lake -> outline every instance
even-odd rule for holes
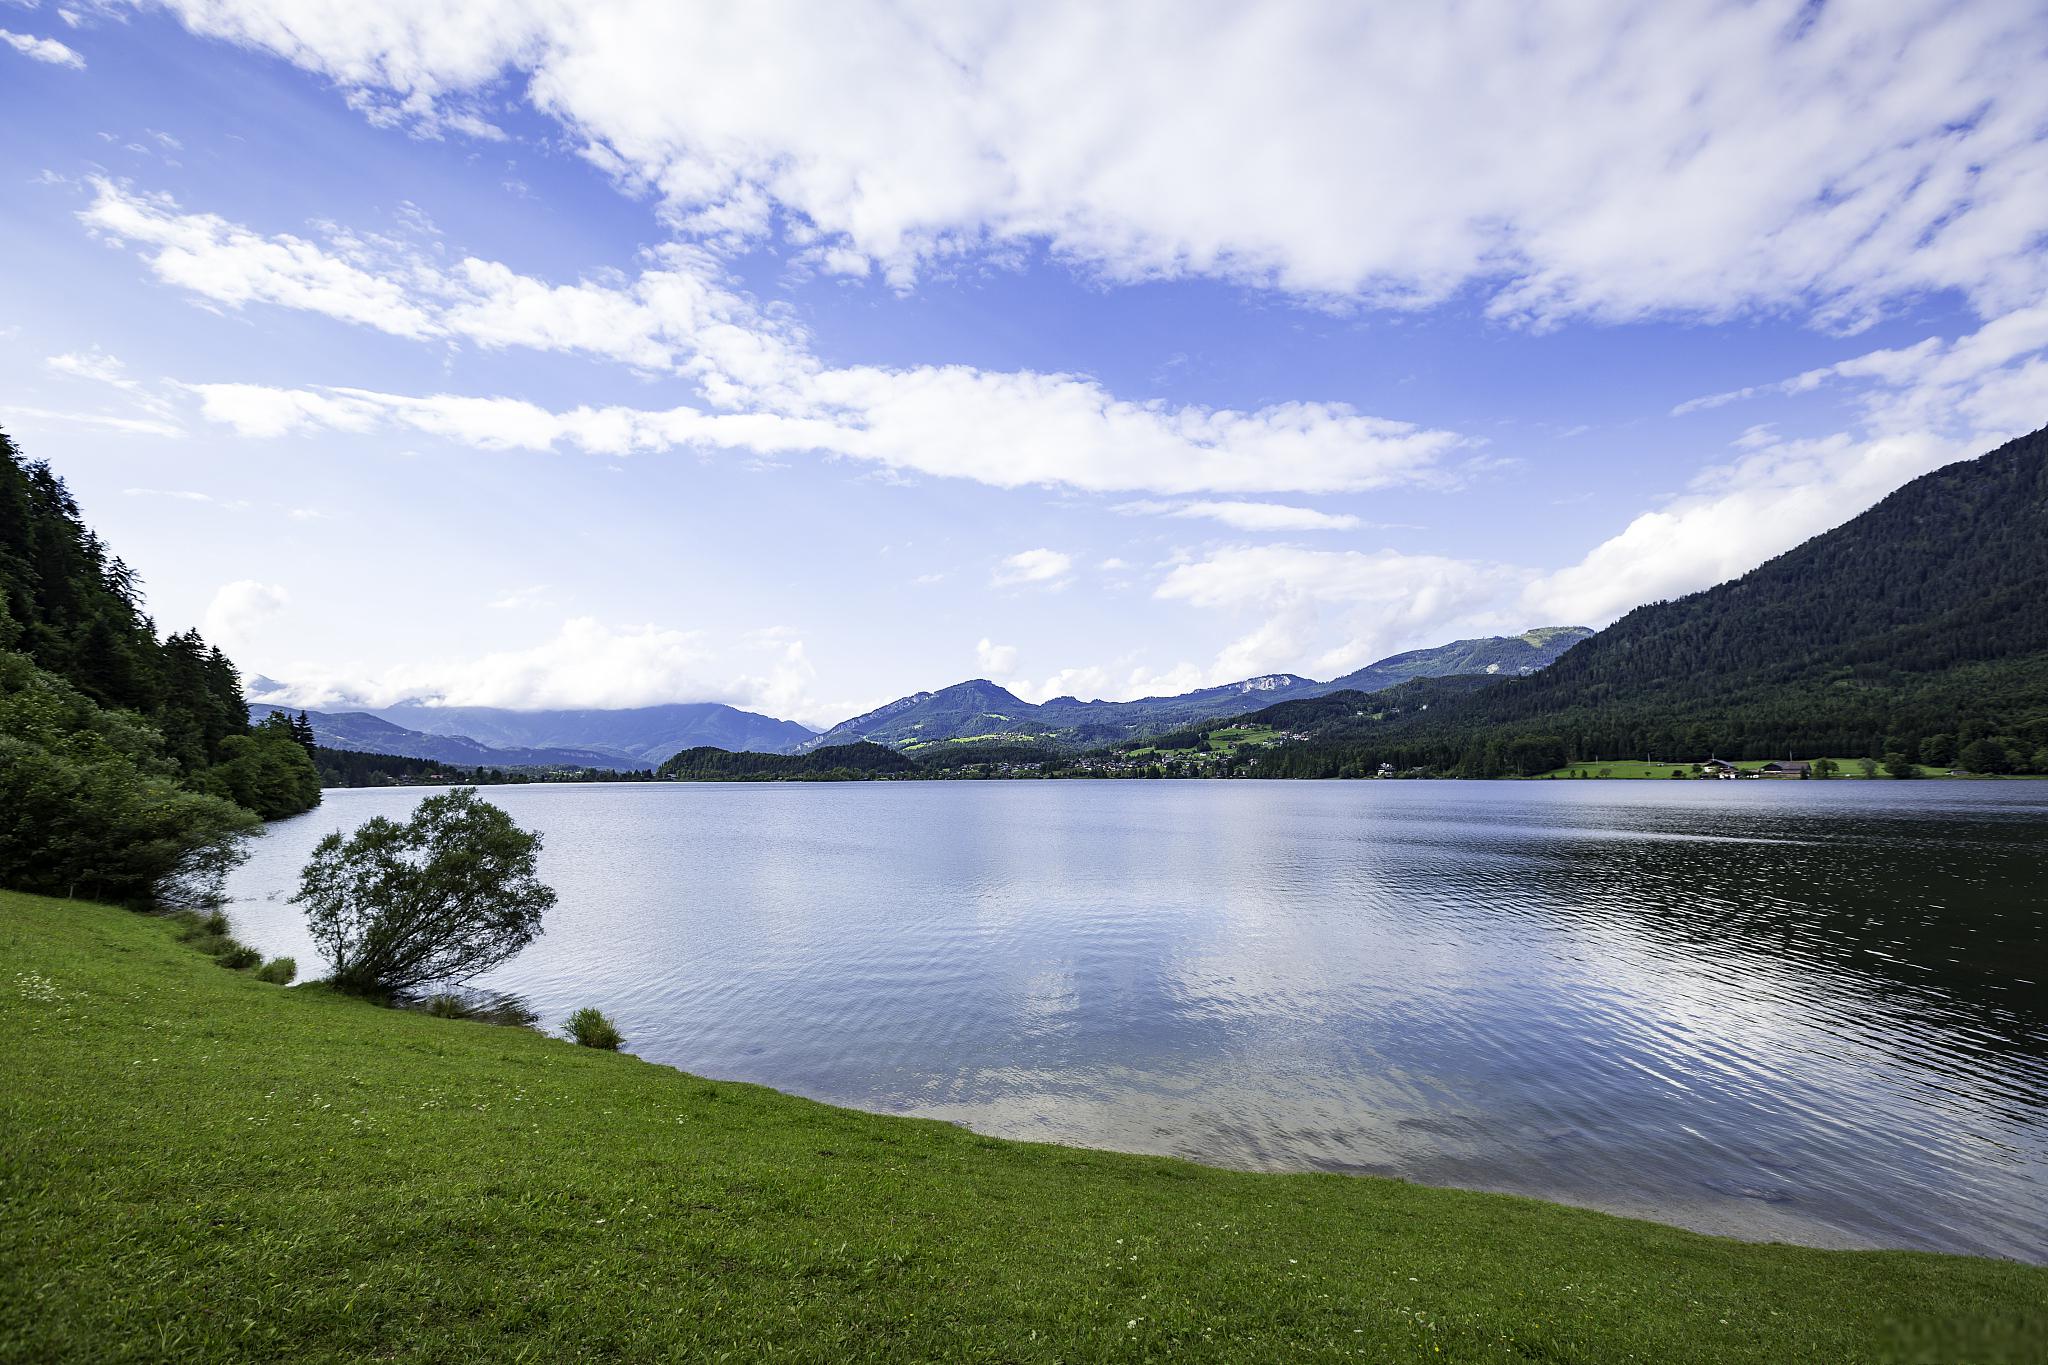
[[[2048,1259],[2048,782],[1024,782],[866,784],[602,784],[485,788],[485,796],[546,836],[542,876],[561,893],[542,940],[478,984],[520,993],[554,1024],[584,1004],[607,1011],[642,1058],[866,1109],[952,1120],[988,1134],[1168,1154],[1239,1168],[1357,1172],[1539,1196],[1709,1231],[1841,1247],[1894,1246]],[[236,934],[321,971],[289,894],[315,840],[377,814],[403,816],[426,790],[331,790],[317,812],[272,826],[230,884]]]

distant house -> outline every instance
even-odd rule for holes
[[[1732,779],[1739,775],[1738,769],[1730,762],[1713,757],[1700,766],[1707,777]]]
[[[1389,762],[1382,762],[1377,769],[1376,776],[1380,778],[1393,778],[1397,774],[1394,766]]]
[[[1759,771],[1763,776],[1781,778],[1798,778],[1802,779],[1810,777],[1810,763],[1803,761],[1775,761],[1764,764]]]

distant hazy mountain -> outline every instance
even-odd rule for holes
[[[790,753],[815,734],[809,727],[716,703],[685,703],[612,710],[601,709],[518,711],[487,707],[451,707],[409,702],[370,711],[385,720],[428,735],[462,736],[491,746],[586,749],[613,755],[622,763],[652,767],[683,749],[699,747],[770,753]]]
[[[978,679],[936,691],[912,694],[840,724],[798,746],[799,750],[865,741],[913,750],[928,744],[957,740],[1039,740],[1079,746],[1146,737],[1204,720],[1244,714],[1269,703],[1321,696],[1337,690],[1375,691],[1418,678],[1471,674],[1524,676],[1548,665],[1567,649],[1594,632],[1582,627],[1543,627],[1518,636],[1465,640],[1393,656],[1326,683],[1291,674],[1264,675],[1181,695],[1119,702],[1083,701],[1065,695],[1034,706],[988,680]]]
[[[317,743],[327,747],[369,753],[416,757],[465,766],[514,767],[592,767],[608,769],[653,768],[653,761],[623,758],[614,753],[585,748],[570,748],[486,745],[466,736],[432,735],[402,727],[368,712],[307,712]],[[299,709],[252,702],[248,708],[253,722],[276,710],[296,715]]]

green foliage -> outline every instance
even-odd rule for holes
[[[356,993],[399,995],[432,984],[461,982],[512,957],[542,932],[542,916],[557,898],[534,874],[542,836],[520,829],[503,810],[479,799],[474,788],[461,788],[423,800],[404,824],[376,816],[345,839],[338,831],[321,840],[303,871],[295,901],[306,906],[311,933],[333,967],[334,984]]]
[[[594,1007],[584,1007],[571,1014],[564,1027],[565,1034],[579,1046],[612,1051],[620,1050],[625,1040],[624,1036],[606,1016]]]
[[[276,756],[265,738],[249,735],[239,676],[228,658],[190,630],[159,642],[132,572],[86,527],[68,490],[45,464],[27,462],[0,432],[0,884],[129,902],[201,903],[218,894],[221,880],[239,857],[236,837],[256,821],[308,809],[320,799],[317,781],[301,750],[295,763]]]
[[[790,780],[842,781],[917,774],[918,764],[901,753],[878,744],[861,742],[853,744],[823,747],[800,755],[777,755],[749,752],[733,752],[711,747],[692,748],[677,753],[661,765],[656,774],[661,779],[700,781]]]
[[[307,751],[294,734],[291,721],[274,712],[249,734],[224,737],[219,746],[220,759],[200,774],[198,783],[203,789],[236,802],[267,820],[308,810],[320,801],[320,775]]]
[[[1968,771],[1979,773],[1997,774],[2009,771],[2010,767],[2006,746],[1994,738],[1980,738],[1964,746],[1959,756],[1961,766]]]
[[[348,1360],[1205,1361],[1748,1362],[2038,1361],[2048,1332],[2048,1269],[2008,1261],[1748,1243],[1524,1199],[1343,1174],[1250,1174],[1153,1157],[991,1139],[945,1123],[856,1112],[581,1048],[525,1030],[464,1027],[314,989],[280,991],[198,961],[147,917],[0,894],[0,960],[50,991],[0,990],[0,1141],[0,1344],[8,1360]]]
[[[217,894],[220,880],[240,857],[240,837],[258,822],[255,816],[227,800],[190,791],[181,784],[177,765],[163,753],[161,735],[132,712],[108,711],[19,653],[0,653],[0,884],[54,894],[79,895],[134,904],[154,899],[199,903]]]
[[[273,959],[258,968],[255,973],[256,978],[267,983],[283,986],[291,984],[297,974],[297,966],[294,958],[287,956]]]
[[[216,960],[223,966],[235,970],[245,970],[257,967],[262,961],[261,955],[257,950],[238,943],[234,943],[216,956]]]
[[[1887,776],[1896,779],[1915,779],[1921,776],[1920,768],[1904,754],[1896,751],[1890,751],[1883,756],[1882,767]]]

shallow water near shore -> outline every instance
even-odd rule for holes
[[[1833,782],[1074,782],[558,785],[485,789],[484,795],[547,837],[541,872],[561,895],[542,940],[478,984],[522,994],[554,1025],[583,1004],[604,1008],[643,1058],[861,1108],[949,1119],[995,1135],[1162,1153],[1246,1169],[1351,1171],[1534,1195],[1709,1231],[1822,1245],[1911,1247],[2048,1261],[2048,783]],[[317,838],[378,814],[402,816],[429,790],[331,790],[318,811],[270,827],[229,886],[237,935],[320,972],[290,892]]]

